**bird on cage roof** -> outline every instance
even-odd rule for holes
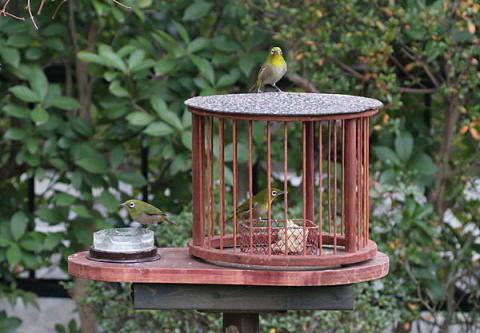
[[[267,215],[269,198],[268,193],[268,188],[266,188],[256,194],[252,198],[252,218],[257,219],[261,218]],[[237,207],[236,212],[237,219],[246,219],[250,217],[250,200],[248,199],[244,201]],[[274,200],[285,192],[272,186],[270,197],[270,206]],[[225,223],[233,219],[234,215],[232,214],[229,218],[225,220]]]
[[[170,224],[177,225],[173,221],[169,220],[166,213],[154,206],[145,202],[138,200],[130,199],[119,205],[126,208],[127,208],[129,214],[132,219],[142,224],[148,224],[146,225],[154,224],[160,222],[166,222]]]
[[[254,86],[250,89],[251,93],[254,89],[258,93],[263,91],[260,89],[266,85],[270,85],[277,89],[278,92],[282,90],[275,85],[284,76],[287,71],[287,64],[284,59],[282,55],[282,51],[280,47],[273,47],[270,51],[265,61],[261,67],[258,73],[257,80]]]

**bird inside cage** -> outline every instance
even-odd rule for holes
[[[260,219],[266,216],[268,212],[269,200],[268,189],[266,188],[254,195],[252,199],[252,219]],[[246,219],[250,217],[250,199],[247,199],[238,206],[236,210],[236,215],[238,220]],[[272,186],[270,197],[270,206],[274,200],[285,192]],[[228,222],[233,219],[234,215],[233,214],[224,222]]]

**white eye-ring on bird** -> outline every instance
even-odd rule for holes
[[[133,202],[132,201],[129,205],[130,208],[134,208],[135,207],[135,203]]]
[[[275,191],[272,191],[272,196],[276,196],[277,195],[277,191],[273,190]]]

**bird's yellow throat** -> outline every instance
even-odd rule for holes
[[[280,54],[272,54],[274,55],[269,55],[269,58],[268,63],[275,67],[281,66],[285,64],[285,61],[282,55]]]

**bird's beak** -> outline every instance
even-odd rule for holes
[[[287,191],[281,191],[280,190],[279,195],[284,194],[289,192]]]
[[[123,203],[118,206],[125,207],[126,207],[126,204]]]

